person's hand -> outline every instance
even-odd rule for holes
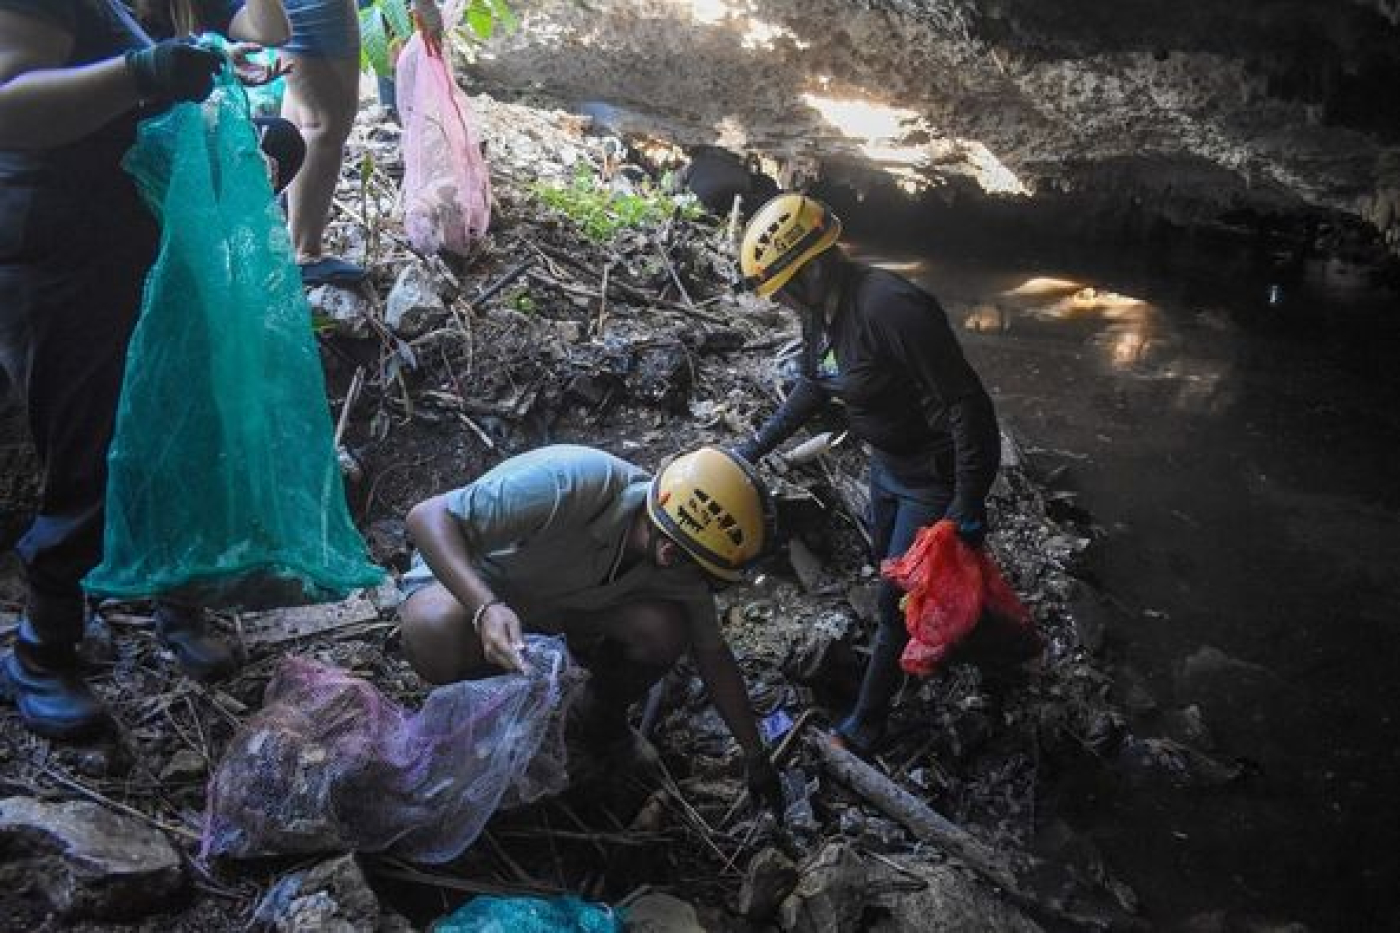
[[[504,603],[497,602],[488,606],[480,615],[478,630],[485,660],[508,671],[526,673],[526,665],[523,654],[524,646],[521,623],[514,610]]]
[[[430,54],[440,58],[442,54],[442,40],[444,33],[444,24],[441,11],[435,0],[425,0],[425,2],[415,2],[412,14],[417,30],[422,34],[425,46]]]
[[[252,43],[237,43],[230,46],[228,50],[229,57],[240,83],[247,87],[257,87],[269,84],[292,71],[292,65],[280,57],[276,58],[269,64],[253,61],[252,56],[262,52],[262,47]]]
[[[203,101],[212,91],[214,77],[223,66],[223,56],[218,52],[179,40],[165,40],[157,44],[125,53],[124,60],[135,82],[139,94],[143,100],[178,101]]]
[[[957,532],[963,542],[974,548],[982,547],[987,531],[987,517],[984,503],[955,501],[944,516],[955,523]]]
[[[765,752],[760,751],[749,755],[746,761],[746,782],[750,795],[756,806],[763,806],[772,811],[780,823],[784,819],[785,803],[780,775]]]
[[[752,465],[757,466],[764,453],[758,442],[756,436],[729,448],[730,452]]]

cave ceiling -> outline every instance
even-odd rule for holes
[[[1318,207],[1348,212],[1397,237],[1400,212],[1400,0],[1202,0],[1171,3],[1117,0],[511,0],[522,27],[486,45],[473,72],[487,87],[542,92],[571,104],[591,106],[619,131],[659,133],[683,143],[714,143],[757,151],[802,170],[867,182],[882,179],[913,193],[971,184],[993,196],[1015,198],[1051,191],[1096,190],[1107,196],[1164,198],[1183,210],[1214,211],[1240,204],[1267,211]]]

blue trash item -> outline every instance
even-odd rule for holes
[[[606,905],[587,902],[576,896],[568,895],[553,898],[478,896],[447,917],[431,926],[432,933],[623,933],[624,928],[619,915]]]
[[[109,454],[103,561],[83,582],[93,594],[121,597],[166,595],[209,606],[256,608],[333,600],[382,581],[383,571],[371,562],[346,503],[319,353],[288,233],[272,193],[245,94],[227,66],[207,102],[179,104],[140,125],[137,142],[122,162],[162,226],[159,255],[146,280],[140,314],[130,345]]]

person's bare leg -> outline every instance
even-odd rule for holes
[[[488,675],[496,671],[485,663],[480,639],[472,629],[468,612],[441,583],[435,582],[412,594],[400,608],[402,650],[406,659],[423,679],[434,684],[445,684]]]
[[[322,258],[324,234],[343,160],[344,146],[353,124],[358,105],[359,63],[357,59],[334,59],[287,55],[294,67],[289,77],[283,115],[299,127],[306,142],[306,156],[301,170],[287,189],[289,229],[299,264]]]

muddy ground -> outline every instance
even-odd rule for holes
[[[613,903],[663,891],[690,903],[707,929],[955,929],[960,921],[1023,928],[1135,928],[1136,900],[1082,836],[1041,806],[1061,775],[1122,768],[1167,786],[1228,784],[1239,772],[1187,745],[1190,736],[1132,737],[1097,658],[1095,594],[1074,573],[1093,532],[1092,517],[1049,486],[1014,438],[1006,437],[1007,465],[994,491],[991,549],[1033,613],[1047,647],[1029,662],[987,639],[957,657],[934,677],[906,683],[879,770],[979,843],[979,857],[931,843],[838,775],[813,742],[848,707],[872,630],[875,574],[863,541],[864,454],[849,442],[803,467],[764,466],[782,504],[784,541],[756,584],[721,594],[724,624],[762,715],[810,724],[786,764],[793,805],[784,831],[744,805],[738,754],[687,664],[677,669],[647,723],[664,765],[663,775],[586,776],[563,796],[494,817],[481,841],[450,866],[413,866],[373,853],[359,860],[384,909],[351,920],[351,928],[381,928],[398,914],[421,927],[476,892],[573,893]],[[775,406],[783,385],[777,357],[798,332],[791,317],[732,292],[726,224],[678,213],[603,240],[586,237],[575,220],[544,205],[531,186],[602,171],[603,145],[585,118],[477,97],[496,201],[491,232],[469,259],[445,261],[414,256],[404,240],[392,205],[401,173],[397,127],[372,106],[360,116],[331,234],[337,250],[370,263],[375,275],[364,294],[313,294],[332,414],[342,421],[348,496],[376,560],[396,575],[408,565],[402,518],[415,502],[460,484],[508,455],[550,442],[590,443],[652,468],[673,452],[704,442],[733,443]],[[243,930],[259,925],[306,929],[269,914],[265,896],[286,873],[319,860],[303,858],[205,864],[198,857],[206,781],[236,729],[260,708],[265,685],[284,655],[297,654],[343,666],[410,707],[427,692],[396,650],[393,588],[378,593],[373,616],[313,637],[250,647],[249,665],[229,682],[203,688],[182,677],[155,644],[146,604],[104,604],[88,647],[93,679],[122,726],[115,744],[63,748],[29,737],[10,708],[0,709],[0,780],[7,796],[89,800],[163,832],[183,856],[187,885],[143,921],[82,920],[55,910],[44,863],[8,873],[0,924],[5,929]],[[7,428],[0,447],[5,545],[11,544],[35,495],[32,456]],[[442,302],[391,328],[384,315],[401,270],[414,263]],[[11,629],[21,599],[12,557],[6,558],[0,608]],[[755,903],[756,878],[779,862],[773,904]],[[227,611],[219,619],[234,634],[246,620]]]

